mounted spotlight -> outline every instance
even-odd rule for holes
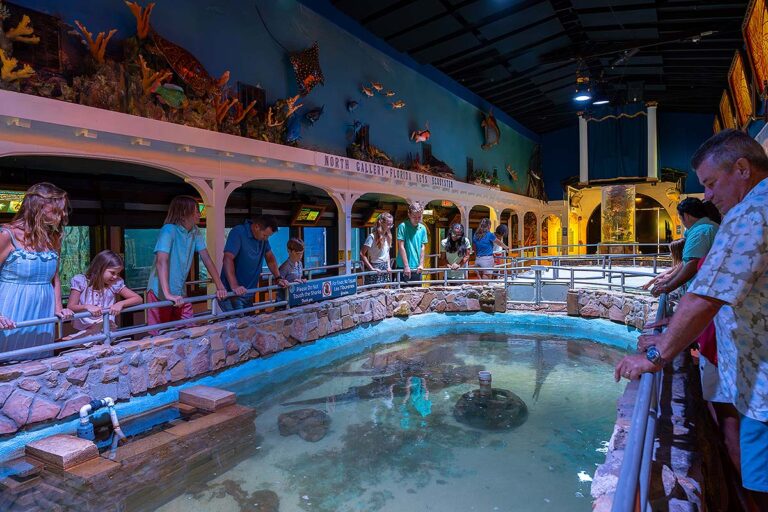
[[[576,86],[576,90],[573,99],[578,102],[585,102],[591,100],[592,96],[589,77],[584,75],[579,74],[577,77]]]

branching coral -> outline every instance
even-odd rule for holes
[[[171,78],[173,74],[169,71],[156,72],[148,67],[142,55],[139,55],[139,60],[141,68],[142,82],[142,89],[145,96],[151,94],[157,87]]]
[[[106,36],[104,32],[100,32],[94,41],[91,33],[79,21],[75,20],[76,25],[82,33],[86,43],[94,59],[100,64],[104,64],[104,57],[107,45],[112,36],[117,32],[117,29],[112,29]]]
[[[253,100],[248,106],[244,108],[242,104],[238,102],[234,107],[233,123],[238,124],[244,120],[247,115],[251,112],[256,103],[256,100]]]
[[[221,124],[224,119],[231,108],[239,102],[239,100],[235,98],[230,99],[225,95],[224,94],[214,97],[214,105],[216,112],[216,120],[217,124]]]
[[[29,44],[35,44],[39,43],[40,39],[39,37],[34,35],[34,31],[30,24],[30,18],[26,15],[24,15],[18,25],[10,30],[6,31],[5,35],[8,40]]]
[[[296,96],[277,101],[274,106],[268,108],[267,114],[266,127],[277,127],[281,125],[300,108],[304,105],[300,104],[296,104],[300,96],[296,94]]]
[[[139,40],[144,40],[149,33],[150,27],[150,19],[151,13],[156,3],[149,3],[146,8],[142,8],[137,2],[133,2],[125,1],[125,3],[129,8],[137,20],[137,36]]]
[[[0,61],[3,65],[0,69],[0,79],[6,82],[12,82],[28,78],[36,73],[28,64],[24,64],[22,68],[17,70],[18,63],[17,59],[8,57],[2,49],[0,49]]]

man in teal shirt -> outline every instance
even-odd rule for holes
[[[409,205],[408,212],[408,221],[402,222],[397,229],[397,243],[398,249],[396,265],[403,270],[402,275],[402,281],[421,281],[424,264],[424,246],[428,243],[428,239],[426,227],[421,223],[423,215],[423,207],[419,202],[414,202]]]
[[[677,208],[680,219],[686,228],[685,237],[685,242],[682,255],[683,265],[671,279],[655,287],[652,292],[656,297],[662,293],[668,293],[688,283],[695,275],[697,271],[699,260],[706,257],[713,243],[718,230],[720,217],[715,207],[710,203],[704,202],[697,198],[687,198],[680,202]]]

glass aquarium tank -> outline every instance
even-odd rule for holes
[[[636,242],[635,227],[635,185],[615,185],[602,187],[602,203],[601,207],[602,217],[602,223],[601,242],[605,244],[618,243],[632,243]]]

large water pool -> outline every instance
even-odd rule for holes
[[[438,329],[422,329],[377,346],[375,337],[361,336],[357,346],[369,347],[355,355],[324,354],[332,363],[315,362],[301,374],[281,370],[237,383],[239,403],[257,408],[256,430],[261,437],[253,455],[223,474],[213,475],[158,509],[167,512],[271,510],[277,497],[280,511],[536,511],[591,510],[590,476],[602,461],[615,419],[615,402],[624,387],[612,381],[612,365],[624,350],[591,341],[601,337],[567,338],[555,333],[564,329],[556,325],[537,329],[492,325],[458,323]],[[494,388],[510,390],[527,404],[527,417],[523,423],[508,430],[490,431],[460,423],[454,416],[454,406],[463,394],[478,388],[477,370],[491,371]],[[317,442],[280,434],[277,421],[283,413],[308,408],[324,412],[330,421],[327,433]],[[605,331],[602,336],[610,341],[612,326],[594,323]],[[616,345],[623,346],[627,337],[617,330]],[[311,435],[322,435],[322,427]]]

